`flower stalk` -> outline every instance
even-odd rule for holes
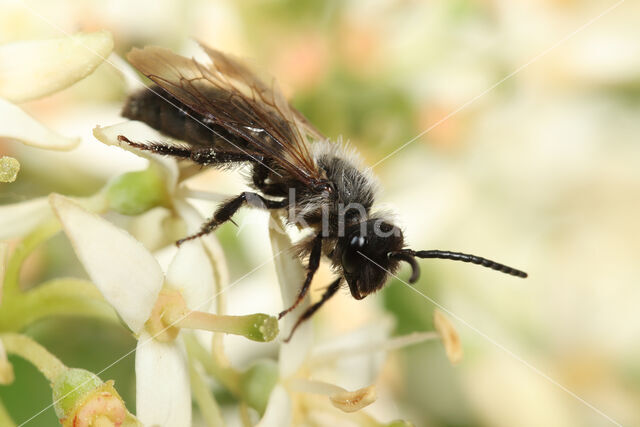
[[[8,261],[4,278],[3,292],[6,297],[16,294],[20,292],[19,285],[19,277],[22,266],[25,260],[37,247],[57,233],[61,227],[58,221],[53,218],[41,224],[29,234],[18,244]]]
[[[12,333],[0,334],[0,339],[3,342],[6,352],[20,356],[32,364],[51,382],[68,369],[62,362],[50,353],[42,346],[30,338],[24,335]]]
[[[213,427],[220,427],[225,426],[219,406],[202,376],[196,367],[195,360],[191,351],[187,347],[187,351],[189,355],[189,370],[190,382],[193,396],[199,407],[202,415],[208,426]]]

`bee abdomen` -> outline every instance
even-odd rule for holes
[[[162,133],[168,136],[196,145],[214,146],[219,145],[228,145],[241,146],[245,143],[228,132],[224,128],[207,122],[204,117],[186,106],[159,87],[154,85],[131,95],[126,102],[121,113],[123,117],[143,122]]]

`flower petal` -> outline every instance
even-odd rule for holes
[[[0,96],[13,102],[22,102],[42,97],[63,89],[73,84],[90,74],[111,52],[113,48],[113,39],[110,33],[105,31],[90,33],[80,33],[67,37],[45,40],[13,42],[0,46]]]
[[[284,223],[276,211],[271,214],[271,222],[269,231],[276,271],[278,277],[284,309],[290,307],[293,303],[305,278],[305,270],[300,260],[292,255],[290,250],[292,246],[291,240],[288,235],[284,233]],[[281,344],[279,358],[280,375],[283,379],[296,372],[307,356],[313,340],[311,324],[308,320],[299,326],[290,342]],[[297,308],[286,315],[282,321],[281,331],[287,336],[290,332],[299,316],[308,308],[310,299],[308,294]]]
[[[213,269],[202,245],[199,240],[194,240],[183,243],[176,253],[168,269],[166,277],[167,284],[171,287],[180,291],[189,309],[200,311],[208,311],[211,303],[214,287],[215,286]]]
[[[290,426],[292,422],[292,403],[288,393],[283,386],[277,385],[272,391],[263,417],[257,425],[259,427],[283,427]]]
[[[50,198],[51,204],[62,224],[67,235],[71,242],[78,257],[94,283],[134,333],[139,333],[150,314],[164,281],[163,273],[155,258],[136,240],[126,232],[98,216],[85,210],[65,197],[53,194]]]
[[[141,122],[135,121],[126,121],[114,125],[103,127],[98,126],[93,129],[93,134],[96,139],[107,145],[120,147],[137,155],[145,158],[162,168],[166,180],[167,190],[172,194],[178,182],[179,169],[174,159],[153,154],[147,151],[140,150],[118,140],[118,135],[123,135],[132,141],[143,143],[151,141],[157,141],[170,142],[174,140],[161,134],[154,129]]]
[[[50,207],[48,198],[42,197],[18,203],[0,206],[0,240],[4,240],[10,238],[24,235],[53,215]]]
[[[145,426],[189,427],[191,423],[191,398],[189,377],[184,357],[179,347],[174,343],[162,343],[152,338],[146,331],[142,331],[138,340],[135,363],[136,379],[136,416]]]
[[[34,146],[40,148],[55,150],[70,150],[76,147],[80,142],[80,138],[70,138],[62,136],[49,129],[26,113],[21,109],[15,105],[5,100],[0,98],[0,116],[2,120],[0,123],[0,138],[8,138],[17,140],[27,145]]]
[[[226,260],[223,249],[214,232],[209,234],[199,239],[202,243],[214,271],[214,279],[215,291],[219,294],[215,299],[218,307],[217,314],[224,314],[224,295],[220,292],[228,285],[229,279],[229,274]],[[205,219],[189,202],[175,198],[174,203],[175,209],[186,224],[187,229],[186,236],[198,232],[205,220]]]

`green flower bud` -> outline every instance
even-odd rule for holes
[[[124,215],[138,215],[158,206],[166,206],[168,203],[168,195],[165,187],[165,183],[156,168],[150,167],[150,168],[140,171],[126,173],[118,177],[110,183],[107,192],[107,197],[110,208]]]
[[[90,427],[95,425],[134,426],[140,425],[133,415],[129,414],[123,401],[113,386],[113,381],[102,382],[99,377],[88,371],[81,369],[67,369],[56,378],[52,384],[54,407],[57,416],[64,427]]]
[[[54,382],[52,387],[55,412],[59,419],[64,419],[72,412],[78,402],[103,384],[100,378],[91,372],[81,369],[68,369],[58,376]]]
[[[242,374],[240,382],[240,388],[242,396],[247,404],[258,411],[261,415],[264,414],[270,395],[278,380],[278,366],[273,360],[261,360],[252,365],[247,371]]]

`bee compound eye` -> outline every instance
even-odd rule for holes
[[[344,271],[348,274],[354,274],[358,269],[359,262],[358,257],[360,256],[356,251],[350,247],[342,254],[342,266]]]

